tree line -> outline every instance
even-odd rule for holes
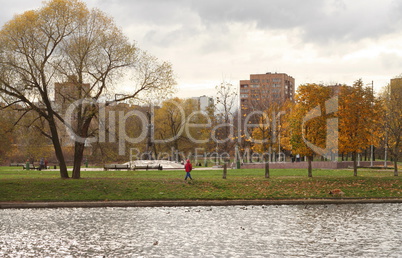
[[[227,161],[239,154],[243,157],[243,162],[251,162],[243,154],[247,152],[262,157],[259,161],[282,161],[277,154],[284,153],[290,161],[289,156],[297,156],[306,157],[310,165],[307,175],[312,176],[311,162],[316,158],[332,161],[344,160],[350,157],[354,162],[354,175],[357,176],[357,167],[358,155],[365,152],[370,155],[371,148],[386,149],[394,163],[395,175],[398,175],[397,165],[401,152],[400,145],[402,135],[401,122],[401,86],[393,85],[391,95],[391,85],[387,86],[380,95],[376,96],[370,87],[364,85],[362,80],[358,80],[351,86],[344,85],[328,86],[313,84],[299,85],[294,101],[269,105],[258,117],[258,123],[249,127],[245,126],[246,121],[239,110],[233,104],[227,105],[237,98],[237,88],[227,82],[217,86],[217,102],[201,111],[197,100],[174,98],[163,101],[158,105],[135,105],[123,103],[105,106],[104,119],[100,121],[101,115],[96,115],[88,131],[98,136],[98,140],[91,143],[85,148],[84,157],[92,163],[103,164],[113,162],[126,162],[131,159],[168,159],[178,161],[188,158],[189,155],[226,154]],[[28,156],[37,160],[41,157],[51,157],[53,152],[51,142],[41,133],[45,128],[41,120],[35,120],[35,116],[26,115],[19,122],[19,126],[13,127],[22,110],[7,108],[1,114],[3,157],[21,159]],[[74,160],[74,146],[64,147],[64,153],[69,160]],[[104,141],[99,141],[101,133],[105,134]],[[101,127],[107,129],[103,133]]]
[[[309,164],[308,169],[308,176],[312,177],[312,162],[315,157],[323,160],[342,161],[350,156],[353,163],[354,176],[357,176],[357,164],[360,155],[374,155],[368,159],[375,159],[375,149],[382,150],[384,159],[392,159],[394,167],[394,175],[398,177],[398,161],[401,155],[402,123],[402,79],[396,78],[376,96],[371,85],[365,85],[361,79],[355,81],[352,86],[344,85],[338,85],[326,86],[318,84],[307,84],[299,86],[294,101],[289,101],[280,105],[272,104],[265,109],[264,115],[260,115],[258,125],[252,130],[253,142],[251,146],[252,150],[259,153],[285,153],[289,155],[306,157]],[[272,157],[267,157],[267,160],[272,160]]]

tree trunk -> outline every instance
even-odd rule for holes
[[[227,164],[225,161],[223,169],[223,179],[226,179],[227,177]]]
[[[269,165],[269,161],[266,161],[265,166],[265,178],[270,178],[270,172]]]
[[[80,179],[81,166],[82,164],[84,153],[85,146],[85,142],[77,141],[75,141],[74,160],[73,170],[72,177],[74,179]],[[88,134],[89,127],[93,116],[86,117],[84,121],[82,121],[82,119],[81,108],[78,114],[78,126],[77,124],[79,134],[81,138],[86,138]],[[80,123],[83,122],[82,124]]]
[[[352,153],[353,166],[354,176],[357,177],[357,153],[355,152]]]
[[[51,120],[52,122],[49,121],[49,126],[51,133],[52,137],[52,141],[56,156],[57,159],[59,163],[60,170],[60,174],[61,178],[65,179],[69,178],[68,172],[61,145],[58,135],[58,133],[54,120]]]
[[[398,156],[396,155],[395,154],[393,159],[394,159],[393,163],[394,161],[394,176],[398,176]]]
[[[80,179],[80,175],[81,167],[83,159],[83,155],[85,146],[85,144],[77,141],[78,142],[75,142],[74,161],[73,171],[72,176],[73,179]]]
[[[312,164],[313,156],[309,156],[307,157],[308,163],[308,177],[312,177]]]
[[[373,161],[376,161],[375,152],[376,152],[376,148],[377,147],[373,146]]]
[[[61,178],[66,179],[70,178],[69,177],[67,168],[63,153],[60,142],[58,139],[57,142],[53,141],[53,144],[56,156],[59,163],[60,170],[60,174]]]
[[[394,176],[398,176],[398,166],[396,158],[394,161]]]

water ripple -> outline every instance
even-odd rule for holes
[[[402,257],[402,229],[401,204],[363,204],[359,205],[267,206],[191,207],[134,208],[58,209],[0,210],[0,257],[156,257],[289,257],[293,256],[328,257]]]

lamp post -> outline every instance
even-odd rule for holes
[[[373,137],[373,136],[372,134],[371,150],[371,162],[370,166],[373,167],[374,153]],[[374,83],[372,80],[371,87],[373,100],[374,102]],[[373,107],[373,103],[372,101],[372,105]]]
[[[388,131],[389,127],[388,120],[389,122],[388,114],[388,110],[386,110],[385,113],[386,129],[385,131],[386,135],[385,139],[384,156],[384,168],[387,168],[387,164],[388,144]],[[386,97],[389,103],[390,100],[390,91],[388,91],[386,94],[388,95]],[[389,87],[388,85],[389,89],[390,90],[390,86]]]
[[[240,164],[239,149],[238,144],[236,144],[235,149],[235,165],[236,169],[240,169]]]
[[[148,111],[147,114],[148,121],[147,130],[147,140],[146,151],[147,155],[146,159],[149,160],[153,160],[152,153],[154,145],[153,139],[154,135],[154,126],[152,123],[153,117],[153,113],[150,111]]]
[[[280,139],[281,135],[281,115],[287,114],[283,111],[279,111],[275,118],[276,121],[274,121],[274,133],[275,135],[277,129],[278,131],[277,130],[278,151],[278,158],[281,159],[281,153],[282,155],[281,148],[281,144]],[[284,158],[284,162],[286,159],[285,154],[284,156],[283,154]],[[275,137],[274,138],[276,141]]]
[[[370,153],[371,151],[370,156],[370,166],[373,167],[374,155],[374,151],[373,138],[373,134],[371,134],[371,138]],[[374,83],[372,79],[371,86],[371,91],[373,99],[371,102],[371,107],[373,107],[374,95]],[[368,85],[370,85],[369,83]]]
[[[388,134],[386,131],[386,139],[385,146],[384,161],[384,168],[387,168],[387,160],[388,156],[387,158],[388,148]]]

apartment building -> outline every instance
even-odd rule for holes
[[[288,100],[293,100],[295,93],[295,79],[292,77],[284,73],[267,73],[265,74],[251,74],[249,80],[240,80],[240,103],[242,115],[244,117],[254,111],[265,111],[272,103],[281,104]]]
[[[77,78],[74,76],[69,76],[68,81],[60,83],[55,83],[54,100],[54,107],[61,115],[65,115],[66,111],[69,109],[71,104],[78,100],[90,97],[90,84],[81,84],[77,82]],[[59,134],[62,146],[74,146],[74,139],[70,135],[67,130],[67,125],[60,123],[57,124],[60,129]],[[71,125],[73,128],[77,126],[77,113],[73,112],[71,117],[64,117],[64,119],[68,118],[71,119],[72,124]]]
[[[402,94],[402,78],[395,78],[390,80],[391,94],[398,94],[400,97]]]
[[[70,76],[66,82],[60,83],[55,83],[54,101],[55,107],[63,112],[65,112],[68,107],[74,102],[81,99],[90,97],[89,93],[90,91],[90,84],[83,84],[77,83],[77,78],[74,76]]]
[[[201,111],[207,111],[207,108],[214,105],[214,99],[211,97],[209,97],[204,95],[199,97],[194,97],[191,99],[195,100],[197,105],[198,105],[198,109]]]

